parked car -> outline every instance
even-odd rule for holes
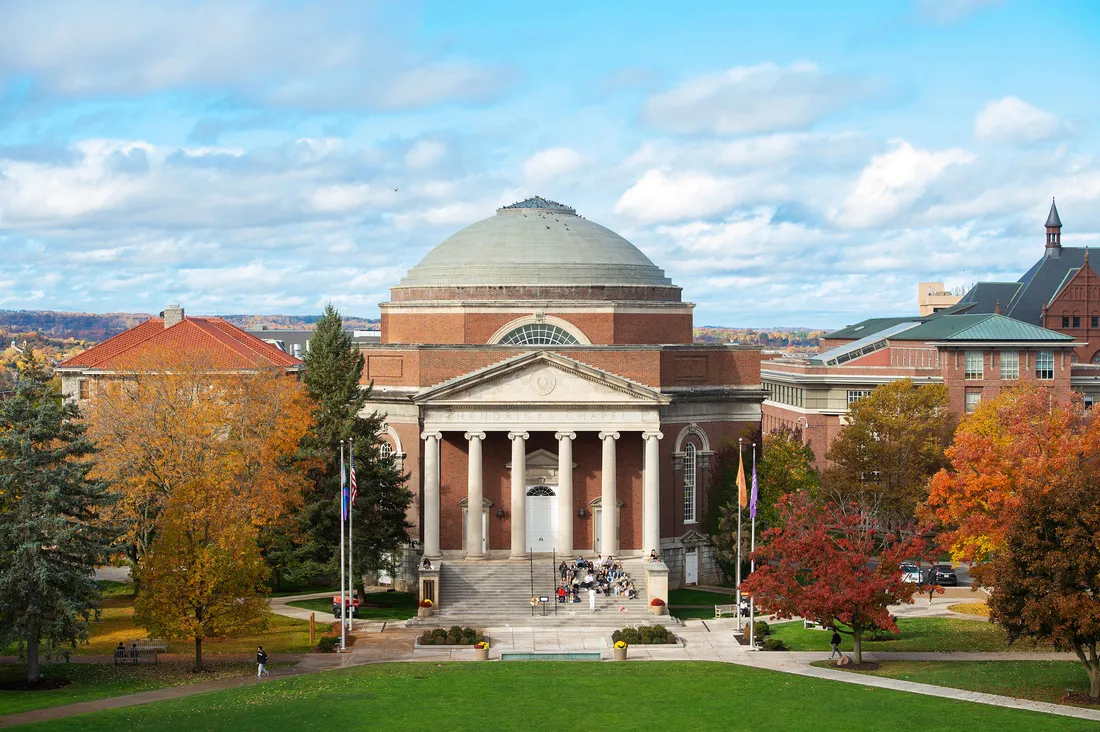
[[[943,586],[958,586],[958,578],[953,568],[949,565],[937,565],[928,572],[928,583]]]
[[[340,595],[334,595],[332,598],[332,611],[335,619],[340,617]],[[358,616],[359,604],[360,604],[358,598],[353,597],[350,602],[349,616],[353,618]],[[344,597],[344,601],[345,605],[349,605],[348,598]]]
[[[902,574],[902,578],[904,582],[917,584],[921,584],[921,572],[919,566],[912,564],[902,564],[900,568]]]

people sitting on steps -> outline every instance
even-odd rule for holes
[[[593,590],[605,597],[625,597],[629,599],[637,599],[638,593],[621,560],[616,560],[611,555],[605,558],[600,555],[595,561],[589,561],[580,556],[573,562],[564,561],[557,567],[560,581],[556,594],[559,603],[579,603],[581,599],[581,591]]]

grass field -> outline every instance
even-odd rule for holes
[[[669,592],[668,604],[673,605],[703,605],[730,604],[736,602],[736,597],[732,595],[688,589],[674,589]],[[710,612],[713,614],[713,607]]]
[[[381,605],[385,607],[361,607],[356,617],[362,619],[407,619],[415,616],[417,612],[417,600],[415,596],[408,593],[390,592],[381,592],[365,594],[365,604]],[[329,597],[289,602],[290,606],[314,611],[320,614],[332,616],[332,602]]]
[[[948,609],[954,612],[986,617],[988,618],[990,614],[990,610],[987,602],[972,602],[968,603],[962,603],[949,605]]]
[[[899,618],[897,622],[902,636],[894,640],[870,641],[869,634],[865,635],[862,647],[862,651],[996,651],[1050,649],[1025,642],[1018,642],[1010,648],[1000,627],[981,621],[951,618]],[[804,629],[801,621],[772,624],[772,637],[780,638],[794,651],[829,651],[829,631]],[[841,650],[852,651],[851,636],[843,635]]]
[[[1088,693],[1088,677],[1083,667],[1076,661],[940,661],[934,662],[912,661],[891,661],[881,663],[878,670],[864,673],[877,676],[1047,702],[1061,703],[1061,698],[1066,691]]]
[[[207,672],[200,674],[192,673],[188,662],[161,662],[156,665],[116,666],[112,664],[50,664],[41,668],[47,678],[70,680],[70,684],[61,688],[41,691],[12,691],[0,690],[0,715],[2,715],[185,684],[210,681],[215,679],[256,673],[254,663],[209,663]],[[25,667],[21,665],[2,665],[0,669],[0,682],[19,681],[25,678]]]
[[[1095,722],[975,704],[790,675],[725,663],[520,663],[382,664],[247,685],[239,688],[136,707],[106,711],[23,727],[30,732],[79,729],[83,732],[150,729],[158,732],[308,730],[358,729],[385,730],[527,730],[553,727],[563,721],[563,699],[584,700],[584,705],[567,723],[574,728],[624,731],[661,729],[782,731],[811,729],[824,731],[895,730],[917,726],[934,732],[1002,730],[1042,730],[1057,732],[1095,729]]]
[[[203,643],[204,654],[252,654],[258,645],[263,645],[269,653],[302,653],[309,650],[308,622],[280,616],[268,614],[268,629],[262,633],[254,634],[235,639],[209,639]],[[89,643],[81,643],[71,652],[75,655],[113,655],[115,648],[120,641],[128,646],[132,640],[149,637],[148,631],[134,623],[133,598],[123,595],[104,598],[100,620],[89,625]],[[169,641],[168,652],[174,654],[193,654],[193,643],[186,641]],[[18,649],[14,645],[0,651],[0,655],[14,655]]]

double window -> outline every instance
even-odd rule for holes
[[[873,390],[847,390],[847,403],[849,406],[855,402],[870,395]]]
[[[1019,351],[1000,351],[1000,378],[1003,380],[1014,380],[1019,378]]]
[[[1049,380],[1054,379],[1054,356],[1053,352],[1047,351],[1041,351],[1036,353],[1036,379]]]
[[[689,442],[684,447],[683,465],[684,483],[684,523],[696,523],[696,487],[697,465],[697,453],[696,446]]]
[[[965,409],[966,413],[971,413],[975,411],[980,403],[981,399],[981,391],[967,391],[965,394]]]
[[[969,380],[981,380],[983,377],[983,356],[982,352],[976,351],[966,351],[964,355],[964,379]]]

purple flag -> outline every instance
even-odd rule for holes
[[[750,518],[755,519],[756,515],[758,498],[758,483],[755,459],[755,452],[753,457],[754,457],[751,482],[750,513]]]
[[[340,459],[340,477],[341,493],[340,498],[341,520],[346,522],[347,516],[348,491],[347,489],[343,447],[341,444]]]

